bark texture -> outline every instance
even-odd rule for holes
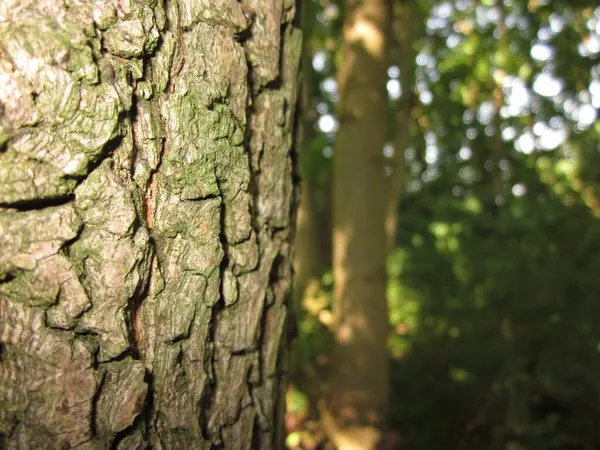
[[[295,12],[293,0],[108,0],[0,0],[0,357],[0,448],[160,449],[273,448],[281,441],[284,406],[286,333],[291,275],[291,239],[294,207],[292,141],[301,35],[292,23]]]
[[[334,191],[333,265],[334,285],[335,346],[332,364],[331,391],[328,407],[330,414],[324,414],[325,424],[339,449],[371,449],[375,447],[384,426],[388,400],[388,358],[386,344],[388,332],[388,319],[386,293],[386,238],[384,222],[388,203],[385,188],[383,148],[387,137],[388,104],[386,86],[391,19],[391,3],[387,0],[346,0],[344,31],[343,60],[338,76],[340,97],[338,105],[340,124],[333,161]]]

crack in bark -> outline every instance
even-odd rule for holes
[[[54,197],[25,200],[21,200],[13,202],[0,202],[0,208],[12,209],[21,212],[26,212],[38,210],[41,210],[52,207],[62,206],[74,201],[76,195],[72,193],[70,194],[62,195]]]
[[[144,195],[143,208],[144,218],[149,231],[151,234],[154,227],[154,217],[153,202],[156,197],[156,177],[161,168],[162,162],[167,150],[167,145],[166,140],[163,136],[162,141],[161,150],[156,168],[152,170],[148,181],[146,191]]]
[[[101,379],[95,392],[91,402],[90,421],[90,430],[92,438],[97,436],[97,430],[96,426],[98,409],[98,404],[102,390],[106,378],[106,374],[104,371],[101,376]]]
[[[41,210],[51,207],[63,206],[75,200],[75,189],[90,176],[90,174],[104,162],[120,145],[123,139],[121,134],[110,139],[104,144],[100,153],[92,160],[88,164],[86,174],[82,176],[64,175],[64,180],[75,180],[76,182],[72,192],[64,194],[43,198],[38,198],[22,200],[18,200],[13,202],[0,202],[0,208],[4,208],[11,209],[22,212]]]
[[[109,359],[104,360],[98,364],[105,364],[123,361],[127,359],[128,358],[130,358],[134,360],[139,360],[140,358],[138,356],[137,349],[130,347],[118,355]]]
[[[134,87],[132,98],[131,107],[129,111],[130,129],[132,141],[132,152],[130,162],[129,172],[132,179],[135,172],[135,166],[139,151],[139,149],[136,140],[136,129],[135,124],[137,121],[137,117],[138,113],[137,108],[137,93]],[[146,63],[145,59],[143,63]]]
[[[215,367],[218,363],[216,356],[217,351],[216,346],[216,336],[220,313],[225,309],[224,282],[225,277],[224,275],[229,265],[228,248],[228,243],[225,231],[225,223],[226,209],[221,182],[217,176],[216,181],[220,199],[219,223],[220,225],[219,238],[224,254],[219,267],[219,300],[212,306],[209,336],[210,342],[212,346],[210,358],[210,365],[207,371],[209,378],[209,383],[204,399],[206,402],[206,406],[202,408],[201,415],[202,421],[201,425],[203,437],[214,445],[221,445],[221,431],[219,427],[217,436],[213,436],[215,430],[211,430],[212,421],[211,420],[212,410],[216,399],[217,387],[217,381],[215,373]]]
[[[211,420],[212,411],[216,397],[217,389],[217,384],[215,372],[215,365],[218,363],[215,354],[217,350],[215,347],[216,327],[219,315],[225,308],[225,304],[222,291],[222,282],[220,288],[220,298],[212,307],[210,329],[208,334],[210,342],[207,347],[210,349],[210,354],[207,359],[207,363],[205,370],[208,376],[208,384],[205,392],[202,397],[203,405],[200,412],[201,424],[201,430],[203,438],[211,443],[211,448],[221,443],[220,432],[220,428],[216,438],[212,436],[213,432],[211,428],[212,421]]]
[[[150,293],[153,279],[154,270],[156,269],[157,261],[156,253],[153,241],[151,236],[149,243],[152,248],[151,262],[147,282],[140,291],[135,293],[133,297],[129,299],[126,312],[126,319],[128,326],[129,341],[132,348],[134,359],[140,359],[140,348],[143,337],[140,310],[141,306]],[[153,212],[152,205],[156,194],[155,189],[155,177],[160,167],[166,147],[165,140],[163,137],[161,151],[156,168],[152,170],[143,196],[142,207],[142,213],[149,233],[152,237],[153,221]],[[138,154],[138,148],[135,135],[136,131],[137,107],[137,93],[134,93],[129,118],[131,122],[131,127],[133,151],[131,167],[132,174],[135,166],[135,160]]]
[[[142,205],[144,220],[150,236],[150,244],[152,247],[152,258],[149,272],[148,281],[143,291],[133,297],[129,302],[127,315],[128,315],[130,327],[130,340],[135,353],[138,355],[136,359],[140,359],[139,351],[143,338],[142,326],[140,313],[141,307],[150,294],[154,279],[154,275],[158,269],[158,259],[156,253],[156,248],[152,237],[154,225],[154,212],[153,205],[157,194],[156,189],[156,179],[167,151],[167,145],[166,138],[162,136],[161,143],[161,149],[156,166],[151,172],[147,184],[143,197]],[[133,111],[129,119],[133,122],[131,126],[134,150],[134,158],[137,153],[134,132],[137,113],[137,108],[134,115]],[[135,93],[132,105],[132,112],[137,104]]]
[[[66,178],[77,179],[77,186],[88,178],[92,172],[96,169],[117,150],[123,140],[123,135],[117,135],[106,142],[103,147],[99,155],[94,159],[90,161],[87,168],[87,172],[85,176],[78,177],[70,176],[64,177]],[[119,122],[124,118],[124,114],[122,112],[119,116]]]
[[[19,272],[24,272],[24,270],[15,269],[3,274],[0,274],[0,285],[2,284],[9,283],[17,278]]]
[[[153,243],[149,242],[152,247],[152,257],[148,279],[148,281],[141,291],[129,299],[128,305],[126,313],[128,321],[129,340],[131,345],[131,348],[134,359],[141,359],[140,350],[143,338],[140,310],[144,300],[148,298],[151,288],[153,279],[153,275],[157,267],[158,262]]]

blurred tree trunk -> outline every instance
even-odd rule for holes
[[[273,448],[283,443],[287,311],[291,280],[291,230],[294,202],[291,151],[301,36],[292,23],[295,7],[292,0],[193,2],[16,0],[0,1],[0,101],[0,408],[0,448],[160,449]]]
[[[405,151],[409,146],[414,132],[412,115],[415,102],[415,92],[416,58],[415,41],[424,33],[422,6],[410,1],[400,1],[394,3],[394,10],[393,33],[395,44],[392,61],[400,70],[400,79],[402,94],[396,105],[394,125],[395,129],[393,143],[394,152],[389,161],[392,172],[388,180],[388,201],[386,221],[385,225],[389,251],[393,249],[396,237],[399,207],[406,181],[406,170]]]
[[[301,178],[300,189],[300,198],[297,217],[295,245],[294,272],[294,296],[296,300],[297,308],[301,307],[301,302],[308,287],[317,283],[326,264],[327,254],[327,249],[322,239],[322,232],[325,225],[321,220],[316,202],[317,188],[314,178],[309,169],[308,161],[310,145],[313,138],[314,120],[311,113],[311,105],[314,87],[310,45],[306,41],[302,51],[300,99],[299,109],[300,119],[297,134],[296,144],[299,149],[299,170]],[[302,9],[302,30],[308,30],[314,11],[306,4]]]
[[[293,292],[294,306],[298,319],[301,323],[307,315],[312,313],[306,306],[319,295],[323,295],[320,283],[322,273],[328,265],[327,260],[331,250],[323,241],[323,230],[328,229],[324,223],[317,204],[318,184],[315,179],[314,169],[311,172],[311,158],[310,147],[314,134],[315,112],[311,106],[315,85],[312,67],[310,42],[304,41],[301,63],[300,95],[298,109],[299,120],[296,130],[296,145],[298,149],[298,164],[300,176],[300,195],[296,223],[296,231],[294,243],[294,288]],[[290,366],[290,381],[297,386],[302,386],[303,393],[315,399],[322,388],[322,379],[315,363],[316,357],[301,336],[294,346]],[[306,36],[310,36],[315,14],[314,8],[309,2],[301,5],[302,29]]]
[[[324,260],[325,250],[321,242],[320,228],[324,225],[320,223],[318,211],[315,202],[315,185],[309,177],[302,177],[300,189],[300,202],[298,208],[297,227],[294,264],[295,273],[294,284],[294,296],[299,308],[305,295],[310,295],[313,286],[319,283],[320,276],[325,265]]]
[[[366,449],[374,448],[384,427],[388,401],[388,356],[386,345],[388,330],[388,316],[385,284],[386,238],[384,225],[387,205],[385,191],[383,147],[386,141],[388,129],[388,104],[386,86],[391,15],[391,3],[386,0],[346,0],[345,7],[344,40],[341,66],[338,75],[340,98],[338,105],[340,124],[333,164],[334,175],[333,250],[335,342],[330,382],[330,396],[324,416],[324,423],[337,447],[341,449],[361,448]]]

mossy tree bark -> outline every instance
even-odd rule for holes
[[[0,0],[0,340],[0,448],[124,448],[274,448],[282,439],[287,317],[291,277],[291,237],[294,209],[292,140],[301,36],[294,24],[294,0],[220,0],[209,2],[193,0]]]
[[[387,0],[346,0],[342,65],[339,69],[338,80],[340,96],[338,107],[340,122],[333,162],[334,191],[333,248],[335,343],[330,384],[331,392],[324,421],[339,449],[370,449],[375,447],[384,427],[388,400],[388,357],[386,345],[388,330],[388,319],[386,293],[386,237],[384,224],[387,206],[385,187],[383,148],[388,134],[388,104],[386,86],[391,20],[391,2]]]

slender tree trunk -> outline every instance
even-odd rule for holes
[[[182,1],[0,0],[0,207],[0,448],[163,449],[272,448],[282,441],[287,315],[291,278],[290,236],[294,205],[292,142],[297,70],[302,39],[293,24],[293,0],[252,0]]]
[[[392,175],[388,179],[388,202],[385,226],[389,250],[393,249],[396,237],[399,207],[406,181],[406,169],[405,152],[409,145],[412,134],[412,111],[415,100],[414,83],[415,85],[416,54],[414,42],[424,29],[419,5],[409,1],[395,2],[394,9],[394,19],[393,30],[396,48],[394,61],[400,69],[400,76],[402,95],[396,105],[394,138],[393,143],[394,153],[390,161]]]
[[[300,189],[300,202],[298,207],[297,228],[295,243],[295,253],[294,266],[295,270],[294,289],[294,295],[300,305],[309,286],[319,282],[320,276],[325,266],[324,257],[326,250],[322,244],[321,237],[320,228],[325,225],[320,222],[318,212],[315,202],[315,187],[313,182],[307,178],[302,178]]]
[[[316,202],[316,187],[312,175],[308,169],[306,161],[313,136],[314,121],[311,115],[311,104],[314,87],[310,48],[305,44],[302,52],[301,75],[301,91],[299,109],[300,120],[297,132],[299,137],[296,141],[298,146],[299,170],[301,178],[296,230],[294,268],[294,295],[298,308],[301,307],[301,301],[308,285],[317,281],[325,265],[325,259],[326,249],[321,241],[321,229],[324,225],[320,220]],[[309,15],[314,12],[307,6],[303,7],[302,14],[303,29],[306,30],[309,22],[314,19]]]
[[[384,225],[387,205],[385,191],[383,148],[387,137],[388,106],[386,84],[391,15],[391,3],[387,0],[346,0],[345,11],[343,58],[338,77],[340,97],[338,108],[340,124],[334,156],[334,213],[333,248],[335,343],[330,383],[331,391],[324,422],[339,449],[357,448],[366,449],[374,448],[384,425],[388,399],[388,356],[386,346],[388,331],[388,317],[385,284],[386,237]]]

